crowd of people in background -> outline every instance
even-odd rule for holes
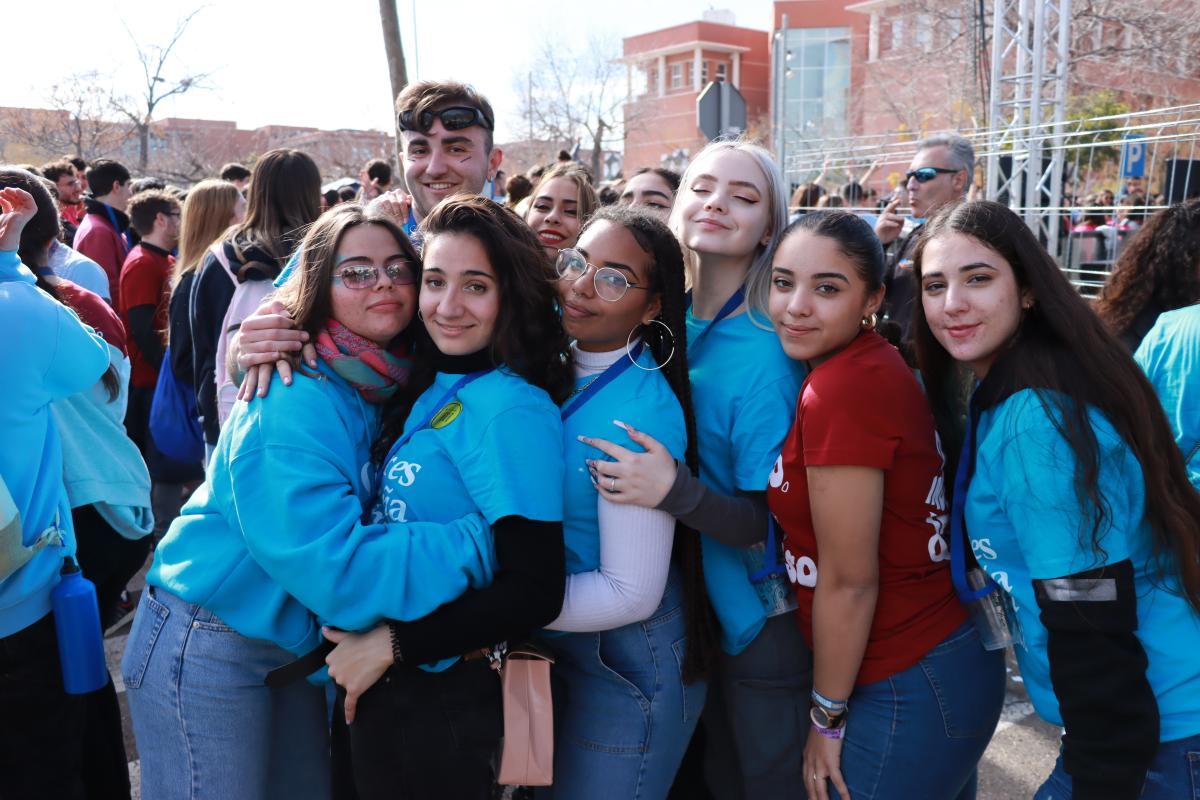
[[[1190,797],[1200,745],[1200,199],[1166,206],[1137,181],[1075,202],[1069,232],[1111,234],[1116,263],[1098,299],[1083,298],[1019,215],[976,196],[974,148],[955,133],[926,137],[889,195],[871,188],[877,162],[833,189],[825,176],[789,187],[767,148],[743,139],[712,141],[682,171],[640,164],[605,182],[563,150],[554,161],[506,176],[491,104],[465,83],[421,81],[398,95],[399,167],[374,158],[355,179],[324,189],[316,162],[301,150],[277,149],[183,189],[106,159],[0,167],[0,373],[10,384],[0,423],[0,797],[128,798],[130,786],[115,684],[81,695],[65,690],[51,596],[66,558],[95,584],[102,629],[134,612],[126,584],[150,562],[120,667],[140,763],[142,798],[494,798],[507,723],[498,670],[510,649],[528,644],[553,659],[553,782],[519,790],[537,798],[815,798],[970,800],[1005,698],[1005,650],[1012,647],[1037,714],[1064,730],[1060,757],[1036,798]]]

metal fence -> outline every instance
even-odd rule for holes
[[[1200,197],[1200,103],[1111,115],[1027,127],[1023,140],[1039,143],[1047,177],[1052,173],[1049,160],[1059,155],[1063,160],[1061,191],[1053,193],[1044,183],[1037,192],[1010,198],[1004,190],[989,198],[1003,203],[1027,219],[1081,293],[1093,296],[1104,283],[1122,249],[1149,215],[1186,198]],[[878,165],[865,187],[876,191],[876,197],[856,203],[869,214],[882,205],[896,186],[903,186],[903,176],[917,150],[918,138],[910,134],[887,133],[807,142],[808,148],[788,156],[784,169],[793,187],[826,172],[825,191],[836,192],[838,183],[858,179],[870,164]],[[1007,144],[998,145],[1000,131],[982,128],[960,132],[975,145],[977,169],[972,197],[983,197],[989,184],[1003,186],[1012,169],[1023,170],[1030,153]],[[1001,179],[990,183],[985,173],[989,164],[1002,172]],[[1031,206],[1026,197],[1041,198]]]

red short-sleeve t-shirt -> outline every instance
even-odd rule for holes
[[[884,494],[879,543],[879,593],[869,638],[856,683],[873,683],[910,667],[967,619],[952,587],[949,570],[948,527],[942,457],[931,412],[919,384],[896,349],[875,332],[861,333],[848,347],[812,370],[801,391],[796,417],[770,479],[768,502],[785,535],[785,563],[798,600],[798,614],[806,640],[813,645],[813,600],[820,573],[820,559],[811,516],[806,466],[866,466],[884,470]]]
[[[120,274],[118,307],[129,337],[128,346],[131,364],[130,384],[136,387],[153,389],[157,381],[159,364],[150,362],[140,351],[130,326],[129,315],[130,309],[148,305],[156,307],[153,322],[154,332],[165,342],[169,293],[169,277],[174,258],[167,252],[144,242],[130,250]]]

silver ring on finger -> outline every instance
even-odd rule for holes
[[[617,478],[615,477],[610,478],[610,482],[608,491],[611,493],[616,493],[616,482]]]

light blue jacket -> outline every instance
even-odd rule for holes
[[[99,381],[88,390],[54,402],[51,409],[62,439],[65,487],[71,509],[92,504],[99,515],[123,537],[133,540],[145,537],[153,531],[150,491],[151,483],[146,464],[136,446],[128,436],[123,422],[127,405],[130,362],[117,348],[108,344],[110,363],[116,370],[120,389],[118,396],[110,401],[105,387]]]
[[[283,387],[277,376],[268,396],[237,405],[222,431],[205,479],[157,549],[147,581],[209,610],[246,637],[269,641],[300,655],[321,643],[320,624],[361,631],[383,618],[413,621],[461,595],[467,588],[490,585],[495,563],[490,528],[477,513],[449,523],[363,523],[379,489],[376,469],[369,457],[379,411],[323,362],[316,377],[299,376],[291,387]]]
[[[0,580],[0,639],[21,631],[50,612],[50,590],[57,584],[63,556],[74,554],[75,544],[69,505],[63,483],[62,450],[58,430],[50,413],[50,403],[90,388],[108,368],[108,346],[101,337],[81,322],[74,312],[37,288],[33,274],[22,264],[14,251],[0,251],[0,378],[6,387],[4,400],[0,404],[0,474],[13,499],[21,521],[21,545],[28,548],[50,527],[57,524],[62,536],[62,546],[45,546],[14,572]]]

